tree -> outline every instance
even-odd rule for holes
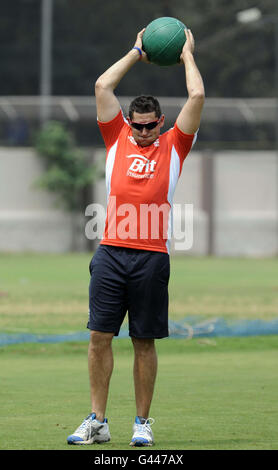
[[[76,238],[78,229],[76,226],[77,214],[80,214],[80,209],[83,203],[84,190],[93,183],[98,174],[97,169],[95,165],[89,165],[87,158],[84,152],[76,148],[72,134],[68,131],[62,123],[54,121],[49,121],[37,135],[35,143],[35,148],[39,157],[45,162],[46,170],[42,177],[36,182],[36,186],[47,189],[57,195],[56,203],[72,214],[73,244],[72,249],[76,249]]]
[[[256,6],[260,8],[264,15],[273,15],[277,9],[277,0],[229,0],[158,0],[154,2],[147,0],[116,0],[109,0],[105,2],[98,0],[55,0],[53,22],[53,95],[88,95],[93,92],[93,83],[100,74],[133,46],[137,32],[158,16],[172,16],[178,18],[191,28],[196,39],[196,60],[205,81],[207,97],[268,97],[275,96],[274,85],[274,41],[273,24],[240,26],[236,20],[236,13],[240,10]],[[40,0],[15,0],[2,5],[0,22],[1,93],[5,95],[35,95],[39,93],[40,25]],[[148,93],[160,96],[183,96],[185,92],[182,68],[178,71],[176,66],[163,68],[151,65],[143,67],[137,66],[132,69],[119,85],[117,92],[121,95],[131,96],[135,94]]]

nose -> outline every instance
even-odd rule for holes
[[[146,136],[148,133],[148,131],[144,126],[141,132],[142,136]]]

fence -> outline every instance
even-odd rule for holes
[[[262,149],[277,150],[276,120],[277,110],[277,101],[273,98],[264,99],[258,98],[241,99],[229,98],[206,98],[202,118],[201,131],[198,137],[198,148],[203,149],[210,148],[217,149]],[[48,97],[32,96],[1,96],[0,101],[0,145],[32,145],[32,135],[39,128],[45,107],[51,119],[65,122],[75,134],[79,144],[87,146],[101,145],[102,141],[96,125],[96,102],[94,96],[52,96]],[[162,110],[165,115],[165,129],[172,126],[187,97],[158,97]],[[127,113],[129,104],[133,97],[118,97],[125,113]]]

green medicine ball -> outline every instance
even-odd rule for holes
[[[177,19],[170,17],[161,17],[149,23],[143,35],[142,41],[143,49],[146,53],[150,62],[162,66],[167,66],[176,64],[180,62],[180,56],[184,44],[186,40],[184,30],[186,27],[182,22]]]

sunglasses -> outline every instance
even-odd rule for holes
[[[147,123],[139,123],[133,122],[131,121],[130,123],[132,127],[139,131],[142,131],[144,127],[145,128],[148,130],[152,130],[153,129],[157,126],[160,121],[160,119],[158,119],[158,120]]]

